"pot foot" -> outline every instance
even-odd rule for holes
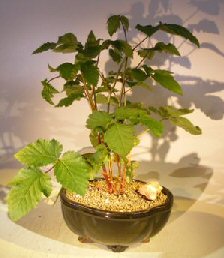
[[[88,238],[83,236],[79,236],[78,239],[79,242],[84,243],[93,243],[93,241],[92,240]]]
[[[149,243],[150,241],[150,237],[146,238],[141,242],[144,243]]]
[[[114,252],[123,252],[129,247],[127,246],[121,246],[117,245],[119,246],[107,246],[108,248],[109,249],[113,251]]]

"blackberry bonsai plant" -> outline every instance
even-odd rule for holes
[[[149,79],[151,85],[149,94],[153,94],[153,88],[162,86],[174,94],[182,95],[182,89],[170,71],[149,66],[154,56],[161,52],[179,56],[179,52],[175,45],[158,41],[152,46],[145,48],[144,43],[158,31],[181,37],[199,47],[199,43],[196,37],[187,29],[182,26],[175,24],[160,23],[155,26],[137,24],[135,28],[144,36],[138,43],[133,44],[126,39],[129,29],[129,19],[122,15],[113,15],[108,19],[107,24],[110,39],[98,39],[91,30],[84,45],[81,43],[73,33],[67,33],[59,37],[57,42],[48,42],[43,44],[32,53],[37,54],[49,50],[58,53],[68,53],[74,55],[74,62],[62,63],[56,67],[48,66],[50,72],[56,75],[42,81],[42,96],[44,100],[58,108],[70,106],[74,102],[84,98],[89,104],[91,112],[87,120],[86,126],[90,133],[90,141],[95,150],[91,153],[80,154],[74,151],[63,152],[63,145],[56,140],[40,139],[19,151],[15,156],[24,166],[10,183],[12,187],[7,198],[10,218],[15,221],[24,216],[37,206],[43,197],[50,197],[52,190],[51,178],[56,179],[62,186],[60,193],[63,216],[70,229],[79,235],[80,239],[86,239],[104,244],[115,251],[121,251],[133,243],[145,241],[159,231],[167,221],[171,209],[173,198],[169,190],[155,182],[147,183],[133,179],[136,162],[131,159],[130,152],[138,143],[138,132],[135,128],[140,125],[155,137],[163,137],[164,121],[168,120],[173,124],[182,128],[193,135],[201,134],[200,128],[192,124],[184,115],[189,114],[192,110],[170,106],[154,107],[135,102],[131,102],[128,97],[135,87],[149,87]],[[102,51],[107,51],[109,58],[116,64],[117,68],[106,73],[100,70],[101,55]],[[113,35],[119,30],[123,31],[124,39],[113,39]],[[54,86],[54,82],[62,78],[64,83],[60,89]],[[55,104],[55,95],[63,97]]]

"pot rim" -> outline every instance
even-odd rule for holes
[[[89,207],[85,205],[71,200],[66,197],[66,190],[65,188],[61,188],[60,192],[60,196],[61,202],[65,205],[70,207],[73,209],[78,210],[82,212],[100,217],[114,219],[129,219],[142,218],[152,216],[157,213],[160,212],[166,212],[170,210],[173,204],[173,195],[170,191],[170,190],[163,186],[162,192],[168,197],[166,202],[160,206],[154,207],[148,210],[139,211],[131,212],[120,212],[103,210],[91,207]],[[140,180],[133,180],[135,181],[144,183],[146,183]],[[90,181],[94,181],[100,179],[100,178],[94,180],[90,180]]]

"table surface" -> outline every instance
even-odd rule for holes
[[[1,188],[0,197],[1,201],[0,206],[0,257],[4,258],[13,257],[35,258],[38,257],[55,257],[59,258],[63,257],[88,257],[93,258],[98,257],[132,257],[141,258],[145,257],[190,258],[224,258],[224,210],[223,199],[219,197],[224,193],[221,187],[217,192],[212,183],[212,177],[206,172],[199,184],[194,187],[200,194],[194,194],[193,189],[191,198],[185,196],[178,187],[171,187],[175,197],[173,209],[168,223],[160,233],[151,239],[150,243],[141,244],[130,247],[126,252],[120,253],[114,253],[108,250],[103,246],[95,244],[83,244],[78,242],[77,237],[68,229],[63,220],[60,208],[60,204],[58,201],[53,207],[43,202],[27,216],[23,218],[17,223],[10,221],[7,215],[7,207],[4,199],[7,189],[5,186],[16,172],[16,169],[0,169],[0,182]],[[189,178],[185,177],[182,183],[184,185],[189,184]],[[224,182],[222,173],[221,172],[219,180]]]

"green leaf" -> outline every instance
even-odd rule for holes
[[[96,130],[91,130],[89,137],[91,143],[93,147],[95,147],[99,144],[98,137],[98,131]]]
[[[155,119],[148,116],[149,115],[145,115],[140,117],[139,122],[147,127],[154,136],[159,137],[162,135],[163,131],[163,126],[162,122],[159,121]]]
[[[170,118],[170,121],[177,126],[181,127],[182,128],[186,131],[193,135],[200,135],[202,133],[200,128],[198,126],[194,126],[187,118],[183,117],[172,117],[174,118]]]
[[[18,220],[30,212],[34,208],[35,208],[40,201],[44,194],[47,198],[50,194],[52,189],[51,188],[50,176],[46,174],[43,174],[39,168],[26,168],[20,170],[18,174],[11,183],[12,187],[8,195],[7,200],[9,210],[9,214],[10,218],[14,221]]]
[[[76,93],[72,93],[70,94],[66,97],[60,100],[58,104],[54,106],[57,107],[64,107],[62,106],[66,107],[72,105],[73,102],[77,100],[79,100],[83,97],[83,93],[78,92]]]
[[[57,71],[61,74],[59,75],[66,80],[73,80],[77,74],[78,73],[78,69],[77,66],[71,63],[64,63],[60,65],[57,67]]]
[[[108,100],[107,96],[106,96],[102,94],[98,93],[96,96],[96,102],[100,104],[105,104],[109,101]]]
[[[53,100],[52,102],[52,98],[53,98],[55,94],[59,93],[58,90],[53,87],[47,80],[46,78],[45,80],[41,82],[43,86],[42,93],[43,100],[44,98],[49,104],[54,105]]]
[[[146,73],[142,70],[138,68],[135,68],[131,70],[131,74],[135,80],[139,81],[143,81],[147,79],[148,77]]]
[[[80,95],[78,96],[83,97],[84,91],[83,86],[80,86],[79,82],[77,81],[68,81],[64,84],[63,89],[63,91],[65,91],[67,96],[68,96],[74,93],[75,94]]]
[[[108,32],[111,37],[120,27],[120,16],[118,15],[114,15],[110,17],[109,17],[107,22],[108,28]]]
[[[79,153],[73,151],[69,151],[65,153],[64,154],[60,160],[56,163],[54,171],[58,182],[62,184],[62,186],[69,190],[81,195],[84,195],[86,191],[88,186],[89,174],[89,167],[85,160]]]
[[[192,113],[194,111],[193,109],[179,108],[179,109],[172,106],[167,106],[165,107],[160,107],[159,109],[159,113],[164,117],[177,117],[188,114]]]
[[[82,74],[85,80],[90,84],[92,84],[96,86],[98,82],[99,78],[99,71],[97,66],[96,66],[91,62],[86,62],[82,64],[81,69]]]
[[[122,56],[121,52],[117,49],[116,48],[114,49],[110,48],[109,50],[109,54],[113,60],[114,62],[119,63],[121,62]]]
[[[174,24],[164,24],[160,23],[159,25],[159,29],[174,35],[177,35],[182,37],[190,41],[196,45],[196,46],[200,47],[199,41],[198,40],[189,30],[184,27],[180,25]]]
[[[120,21],[124,27],[127,32],[129,28],[129,21],[127,17],[122,15],[120,15]]]
[[[181,86],[179,84],[174,78],[169,71],[157,69],[158,70],[154,70],[154,75],[152,75],[153,79],[157,82],[162,86],[173,92],[178,94],[181,95],[183,94]]]
[[[63,148],[61,144],[57,141],[54,139],[50,140],[38,139],[37,141],[33,143],[28,145],[15,154],[16,159],[22,163],[28,166],[35,166],[39,167],[40,166],[44,166],[55,162],[59,157],[61,153]]]
[[[70,53],[72,53],[76,51],[78,43],[77,39],[75,35],[71,33],[67,33],[62,36],[59,37],[57,43],[57,47],[55,48],[54,49],[55,52]]]
[[[157,42],[154,48],[154,50],[162,52],[162,51],[168,53],[180,56],[180,54],[178,50],[175,46],[176,45],[174,45],[170,43],[166,44],[162,42]]]
[[[85,55],[91,58],[95,58],[99,54],[101,50],[101,46],[99,45],[99,41],[101,40],[97,40],[92,30],[91,30],[88,36],[87,41],[85,45],[84,52],[83,50],[84,55]]]
[[[139,108],[131,107],[118,107],[115,112],[115,116],[117,120],[123,120],[127,119],[131,121],[133,123],[138,123],[141,116],[147,115],[147,111]]]
[[[126,41],[118,39],[118,40],[111,41],[111,45],[118,49],[119,50],[124,52],[127,57],[132,57],[133,55],[133,51],[131,45],[126,42]]]
[[[150,37],[156,32],[159,30],[159,26],[154,26],[156,27],[149,25],[143,26],[139,24],[137,24],[136,27],[136,29],[147,35],[149,37]]]
[[[43,44],[34,51],[33,50],[33,54],[36,54],[41,53],[45,51],[51,50],[55,48],[57,44],[53,42],[48,42]]]
[[[98,127],[103,127],[101,128],[106,129],[108,125],[112,122],[112,117],[107,112],[103,111],[93,111],[93,113],[89,115],[88,119],[87,120],[87,128],[90,129],[94,129]]]
[[[137,139],[135,135],[134,134],[134,128],[131,126],[126,125],[122,124],[115,124],[106,131],[104,139],[110,149],[114,152],[122,156],[122,157],[126,157],[135,145],[137,141]]]

